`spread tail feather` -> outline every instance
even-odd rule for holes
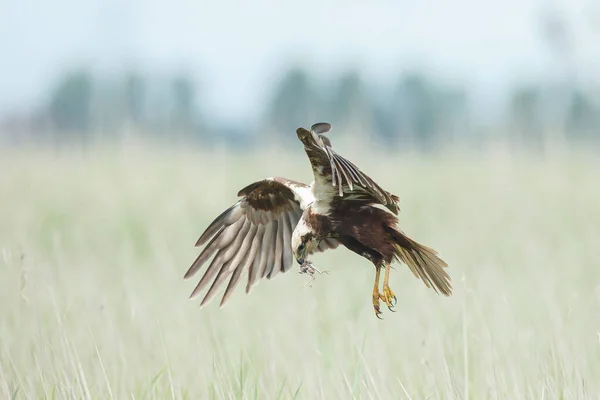
[[[405,263],[411,270],[416,277],[421,279],[427,287],[433,288],[437,292],[449,296],[452,294],[451,279],[445,269],[447,265],[443,260],[438,257],[436,251],[409,238],[401,232],[390,227],[389,229],[395,245],[395,258]]]

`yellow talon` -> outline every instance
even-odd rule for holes
[[[380,309],[380,299],[382,296],[379,292],[378,290],[374,290],[372,298],[374,310],[376,315],[380,320],[381,318],[380,316],[382,313]]]
[[[379,283],[380,271],[380,267],[376,267],[376,273],[373,291],[372,296],[372,300],[375,313],[376,317],[380,319],[382,319],[380,316],[382,313],[380,309],[380,300],[382,297],[381,293],[379,291]]]
[[[397,301],[396,297],[392,290],[390,289],[388,284],[390,269],[390,263],[385,263],[385,273],[383,287],[383,294],[379,292],[379,282],[381,267],[376,267],[376,273],[374,286],[373,291],[372,300],[375,313],[378,318],[383,319],[379,316],[382,314],[380,307],[380,300],[383,300],[388,307],[390,311],[394,311],[392,308],[396,305]]]
[[[381,297],[391,311],[393,311],[392,307],[396,305],[397,301],[396,296],[390,288],[388,283],[390,271],[391,267],[389,262],[386,262],[385,267],[385,272],[383,286],[383,294]]]
[[[387,285],[383,285],[383,295],[381,295],[381,298],[386,304],[391,311],[393,311],[392,308],[397,302],[396,296],[395,295],[391,289]]]

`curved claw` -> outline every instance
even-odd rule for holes
[[[392,312],[396,312],[393,308],[393,306],[388,306],[388,309]]]
[[[395,295],[392,291],[388,286],[384,284],[383,290],[383,294],[381,295],[380,295],[382,300],[383,300],[390,310],[391,310],[391,308],[397,304],[397,300]]]
[[[384,319],[379,315],[383,315],[382,314],[380,307],[380,296],[381,296],[378,292],[374,292],[373,295],[372,299],[373,303],[373,307],[375,312],[376,317],[379,319]]]

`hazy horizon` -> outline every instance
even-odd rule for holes
[[[210,118],[233,120],[253,120],[261,111],[276,82],[287,67],[299,61],[320,79],[356,66],[374,85],[386,86],[395,83],[402,72],[417,66],[441,79],[453,79],[467,83],[480,108],[498,101],[513,82],[540,76],[556,76],[561,70],[541,33],[540,14],[552,4],[567,11],[571,21],[589,17],[588,7],[581,1],[562,4],[536,0],[499,2],[467,0],[445,3],[429,0],[418,3],[383,1],[377,3],[330,1],[324,4],[315,1],[281,4],[272,0],[258,0],[247,6],[234,1],[189,3],[179,0],[172,2],[155,1],[147,3],[137,0],[84,1],[60,0],[53,2],[4,0],[0,6],[0,36],[17,40],[0,40],[0,52],[4,58],[0,83],[0,113],[25,111],[44,103],[47,91],[59,75],[72,66],[82,65],[109,73],[135,68],[151,74],[167,73],[176,70],[186,71],[196,79],[203,107]],[[575,24],[580,58],[591,59],[593,32]]]

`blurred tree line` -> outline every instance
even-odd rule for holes
[[[283,77],[276,88],[266,118],[266,124],[273,135],[279,132],[294,132],[296,127],[307,124],[311,121],[324,120],[332,123],[336,130],[353,131],[355,135],[367,135],[388,145],[394,145],[400,142],[428,148],[434,142],[437,136],[468,129],[468,119],[469,107],[466,92],[462,87],[454,88],[446,87],[417,72],[405,75],[386,92],[370,92],[366,83],[357,71],[352,70],[342,74],[329,85],[319,85],[306,71],[299,68],[292,68]],[[295,139],[294,135],[286,135],[290,140]]]
[[[55,142],[86,141],[124,138],[128,135],[152,137],[161,139],[194,141],[206,145],[217,142],[225,142],[232,146],[245,146],[266,139],[281,142],[295,140],[295,128],[323,120],[331,122],[336,130],[347,136],[359,137],[393,147],[400,146],[427,150],[439,143],[454,141],[484,140],[488,132],[501,132],[510,140],[528,144],[540,144],[549,133],[563,133],[570,139],[600,137],[600,106],[597,93],[591,88],[563,82],[524,82],[511,90],[504,112],[498,120],[488,121],[476,114],[466,86],[462,85],[448,85],[418,71],[404,74],[386,90],[373,90],[357,70],[348,70],[324,85],[306,70],[296,66],[289,69],[276,84],[259,126],[249,127],[216,122],[207,123],[203,117],[202,106],[198,101],[198,85],[189,74],[179,73],[164,77],[147,76],[134,70],[109,79],[83,69],[66,72],[51,89],[46,103],[36,119],[38,127],[31,131]]]
[[[182,72],[159,76],[146,74],[142,71],[130,71],[115,75],[103,75],[85,68],[69,71],[59,77],[47,95],[47,102],[32,116],[0,119],[0,137],[11,140],[26,130],[25,136],[57,142],[90,141],[140,136],[160,139],[194,141],[204,146],[219,142],[242,147],[268,140],[279,143],[295,139],[294,129],[319,121],[332,122],[336,131],[344,132],[344,137],[360,138],[394,148],[400,146],[427,150],[441,143],[454,142],[484,143],[487,138],[500,138],[521,144],[542,145],[549,136],[561,136],[567,140],[600,139],[600,74],[596,73],[594,79],[582,78],[574,50],[578,41],[573,26],[560,11],[549,9],[540,14],[540,33],[558,66],[564,70],[558,78],[522,82],[509,89],[501,112],[483,113],[471,95],[468,82],[456,82],[451,84],[421,70],[406,72],[383,88],[365,80],[357,70],[350,69],[324,81],[299,65],[291,66],[274,85],[271,96],[258,123],[252,126],[241,121],[236,125],[228,121],[207,121],[204,114],[207,104],[202,102],[198,92],[200,85],[191,74]]]
[[[295,140],[294,129],[321,120],[331,122],[337,131],[343,131],[351,135],[361,135],[389,146],[408,145],[426,150],[443,141],[461,141],[472,139],[474,135],[485,136],[485,129],[504,132],[512,139],[533,144],[542,141],[548,133],[565,132],[571,139],[600,136],[600,107],[597,94],[588,88],[549,82],[528,82],[518,85],[511,90],[505,112],[499,120],[487,121],[475,114],[467,88],[462,85],[447,85],[419,71],[405,74],[385,91],[373,91],[356,70],[349,70],[327,84],[322,84],[301,67],[291,67],[275,86],[261,123],[254,127],[215,123],[209,124],[203,119],[202,104],[198,104],[197,83],[187,74],[182,73],[162,78],[148,77],[139,72],[129,72],[111,79],[97,76],[83,69],[68,72],[54,85],[40,119],[54,140],[109,138],[129,134],[148,135],[166,139],[198,140],[203,143],[221,141],[242,145],[267,138],[278,141]]]
[[[196,103],[196,87],[194,81],[186,74],[178,74],[162,79],[151,79],[137,72],[129,72],[112,79],[94,76],[90,71],[82,69],[70,71],[60,78],[50,94],[46,108],[43,112],[46,122],[59,139],[61,135],[89,137],[95,135],[118,135],[128,129],[149,134],[163,134],[168,130],[173,136],[194,134],[202,130],[200,117]]]

